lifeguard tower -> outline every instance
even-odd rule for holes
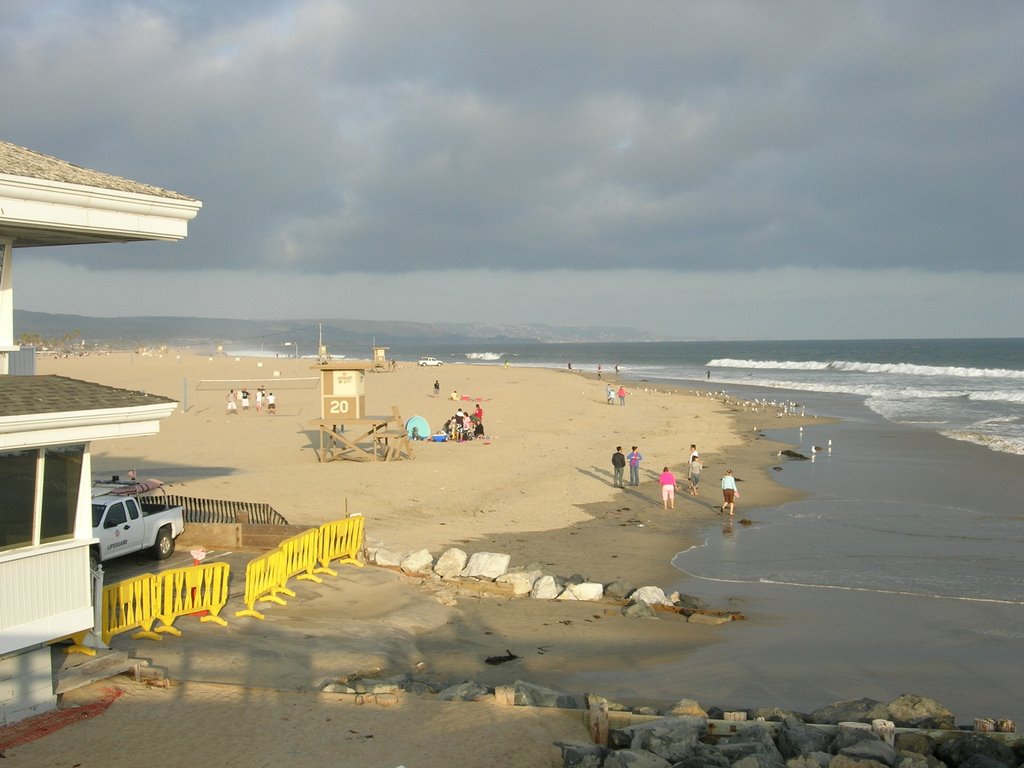
[[[361,461],[394,460],[413,457],[412,448],[397,405],[393,406],[391,415],[374,416],[366,414],[365,395],[366,371],[373,370],[374,362],[328,362],[314,367],[320,371],[321,405],[321,417],[310,423],[318,427],[320,436],[319,462],[323,463],[337,459],[345,459]]]
[[[394,361],[389,361],[386,354],[390,347],[383,346],[372,346],[372,371],[376,372],[381,371],[387,372],[393,369],[394,365]]]

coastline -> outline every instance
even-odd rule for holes
[[[459,403],[431,396],[434,378],[482,403],[489,439],[463,444],[417,444],[414,461],[317,463],[309,421],[319,416],[317,389],[280,389],[277,415],[226,415],[221,385],[197,388],[196,380],[265,379],[269,383],[314,375],[309,361],[210,358],[169,351],[164,357],[118,356],[40,360],[39,370],[167,396],[189,404],[164,422],[159,435],[93,445],[94,477],[136,469],[141,477],[162,478],[184,495],[269,502],[293,523],[315,524],[356,511],[367,516],[367,544],[408,552],[427,547],[436,558],[448,547],[509,553],[514,564],[538,563],[562,576],[578,573],[605,583],[621,577],[635,586],[659,585],[667,591],[685,581],[671,563],[674,554],[698,541],[701,530],[720,523],[718,477],[729,466],[740,476],[743,494],[737,522],[750,510],[804,498],[804,494],[776,483],[771,470],[779,444],[762,437],[759,427],[806,423],[813,420],[755,413],[669,385],[630,382],[626,407],[605,405],[602,381],[554,370],[462,365],[423,370],[406,363],[393,372],[367,376],[367,408],[382,413],[399,404],[404,418],[424,414],[433,427]],[[312,690],[326,676],[422,668],[441,679],[472,679],[485,684],[505,684],[516,678],[575,691],[574,680],[606,678],[618,697],[633,705],[664,703],[690,695],[685,684],[651,691],[635,685],[644,676],[750,628],[744,621],[719,627],[692,625],[670,615],[640,624],[600,605],[559,603],[438,591],[421,580],[370,568],[343,572],[333,586],[302,586],[297,604],[276,612],[266,624],[233,620],[229,629],[191,624],[182,638],[156,645],[117,635],[112,645],[147,658],[168,670],[173,696],[190,697],[189,686],[218,683],[249,689],[259,698],[261,688]],[[678,471],[695,441],[706,461],[701,497],[679,493],[675,512],[663,511],[656,477],[665,462]],[[609,456],[615,445],[637,443],[646,457],[639,489],[612,489]],[[522,658],[508,668],[484,665],[484,658],[510,648]],[[64,735],[56,734],[11,752],[60,749]],[[68,730],[103,730],[113,712]],[[388,730],[388,739],[427,738],[416,728],[406,735]],[[698,585],[681,589],[701,597]],[[550,742],[537,748],[551,755]],[[774,703],[787,705],[782,691]]]

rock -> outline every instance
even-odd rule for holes
[[[701,613],[697,612],[690,615],[687,619],[688,623],[692,623],[700,625],[708,625],[713,626],[731,622],[733,618],[729,615],[718,615]]]
[[[900,752],[896,762],[893,768],[932,768],[931,764],[928,757],[924,755],[911,752]],[[940,763],[934,757],[930,757],[936,764]]]
[[[830,751],[834,754],[838,754],[846,748],[863,741],[880,741],[879,736],[870,730],[870,726],[860,728],[848,727],[854,725],[864,725],[859,723],[850,723],[844,722],[830,744]]]
[[[547,707],[565,709],[583,709],[583,698],[558,690],[517,680],[512,686],[515,704],[521,706]]]
[[[325,683],[319,690],[324,693],[351,694],[356,693],[356,690],[347,685],[339,683]]]
[[[894,745],[897,750],[913,752],[922,755],[933,755],[935,744],[935,740],[926,734],[915,732],[900,732],[895,735]]]
[[[395,552],[382,547],[372,551],[370,557],[373,563],[382,567],[399,567],[405,556],[404,554]]]
[[[701,718],[705,720],[708,718],[707,712],[694,700],[686,698],[679,700],[664,713],[668,716],[687,716]]]
[[[759,753],[755,753],[741,758],[732,763],[732,768],[785,768],[783,762],[771,755]]]
[[[887,768],[886,764],[873,760],[860,760],[843,755],[835,755],[829,763],[829,768]]]
[[[656,586],[645,586],[634,591],[628,598],[635,602],[644,602],[650,605],[673,605],[668,599],[661,588]]]
[[[522,595],[529,594],[537,580],[541,577],[540,571],[525,572],[518,571],[506,573],[496,580],[500,583],[506,583],[511,586],[515,595]]]
[[[457,548],[450,548],[441,555],[434,566],[434,573],[443,579],[457,578],[466,567],[468,556],[466,552]]]
[[[721,738],[717,748],[730,759],[732,765],[736,766],[740,760],[749,757],[755,759],[756,763],[747,761],[746,765],[755,765],[764,767],[773,766],[784,767],[784,759],[775,744],[772,738],[770,730],[767,726],[758,725],[746,728],[736,734]]]
[[[534,584],[530,594],[532,598],[539,599],[555,599],[561,591],[552,576],[546,575],[538,579]]]
[[[830,753],[822,752],[812,752],[806,754],[791,758],[786,761],[786,768],[828,768],[829,764],[833,757]]]
[[[630,603],[622,608],[621,613],[624,616],[634,618],[657,618],[656,612],[645,602],[642,601]]]
[[[400,567],[403,572],[410,574],[424,574],[429,573],[433,564],[433,557],[428,549],[422,549],[415,552],[411,553],[401,561]]]
[[[778,749],[784,758],[792,758],[814,752],[826,752],[833,738],[831,734],[803,723],[787,720],[780,728],[777,738]]]
[[[621,579],[617,579],[605,586],[604,593],[608,598],[617,599],[625,599],[635,589],[631,584]]]
[[[703,718],[684,716],[682,717],[670,717],[613,730],[610,734],[609,743],[637,750],[644,750],[655,754],[673,764],[694,754],[699,739],[707,733],[707,723]]]
[[[797,712],[776,707],[763,707],[752,710],[749,714],[752,721],[761,718],[767,721],[776,722],[788,722],[807,723],[807,715]]]
[[[604,705],[610,711],[625,712],[631,709],[627,706],[622,704],[608,699],[598,694],[590,693],[585,695],[586,708],[590,709],[596,706]]]
[[[954,725],[954,717],[951,711],[934,700],[930,698],[913,695],[903,695],[888,704],[889,714],[888,719],[893,721],[897,727],[916,728],[938,730],[952,729]]]
[[[672,602],[684,610],[701,610],[707,607],[706,603],[699,598],[691,595],[674,593],[674,595],[678,595]]]
[[[1015,767],[994,758],[983,755],[975,755],[960,764],[959,768],[1013,768]]]
[[[852,721],[868,723],[875,719],[890,719],[887,705],[874,699],[865,698],[854,700],[847,700],[833,703],[811,713],[810,718],[812,723],[835,724],[846,721]]]
[[[563,768],[602,768],[610,751],[607,747],[586,742],[563,740],[557,740],[553,744],[561,749]]]
[[[487,696],[489,692],[488,688],[480,684],[473,682],[464,682],[459,684],[451,686],[440,691],[437,695],[437,699],[443,701],[474,701],[480,697]]]
[[[510,554],[479,552],[471,555],[467,564],[461,575],[468,578],[480,578],[494,580],[506,573],[510,559]]]
[[[1013,752],[1010,748],[998,741],[980,734],[972,733],[944,741],[937,745],[935,752],[936,757],[951,766],[960,766],[970,758],[977,755],[993,758],[1009,766],[1016,765]]]
[[[397,694],[401,689],[401,684],[393,680],[386,680],[367,678],[359,678],[357,679],[348,681],[348,685],[357,693],[368,694]]]
[[[785,763],[786,768],[826,768],[833,756],[827,753],[812,753],[787,759]],[[821,761],[821,755],[825,758],[824,762]]]
[[[610,753],[604,763],[604,768],[671,768],[671,764],[666,760],[651,753],[640,750],[625,749]]]
[[[562,580],[563,586],[567,586],[579,584],[583,583],[589,580],[581,574],[576,573]]]
[[[695,749],[695,754],[680,761],[674,764],[673,768],[730,768],[730,763],[727,757],[720,752],[716,747],[698,742]]]
[[[888,766],[893,766],[898,758],[897,751],[891,746],[880,740],[878,741],[864,740],[843,748],[839,754],[859,760],[872,760]]]
[[[569,584],[557,599],[564,600],[596,601],[601,599],[603,595],[603,585],[599,583],[589,582],[580,582],[582,583]]]

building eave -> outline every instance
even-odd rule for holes
[[[144,240],[177,241],[187,237],[187,223],[195,218],[202,205],[201,201],[180,197],[167,197],[0,173],[0,237],[12,236],[16,247],[89,243],[108,243]]]
[[[0,449],[15,449],[149,435],[159,433],[160,420],[170,416],[179,407],[177,402],[170,401],[165,403],[119,408],[45,413],[0,417]]]

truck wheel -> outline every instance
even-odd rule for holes
[[[166,559],[172,555],[175,549],[175,541],[171,533],[170,526],[163,526],[157,533],[156,539],[152,549],[152,554],[155,560],[162,560]]]

